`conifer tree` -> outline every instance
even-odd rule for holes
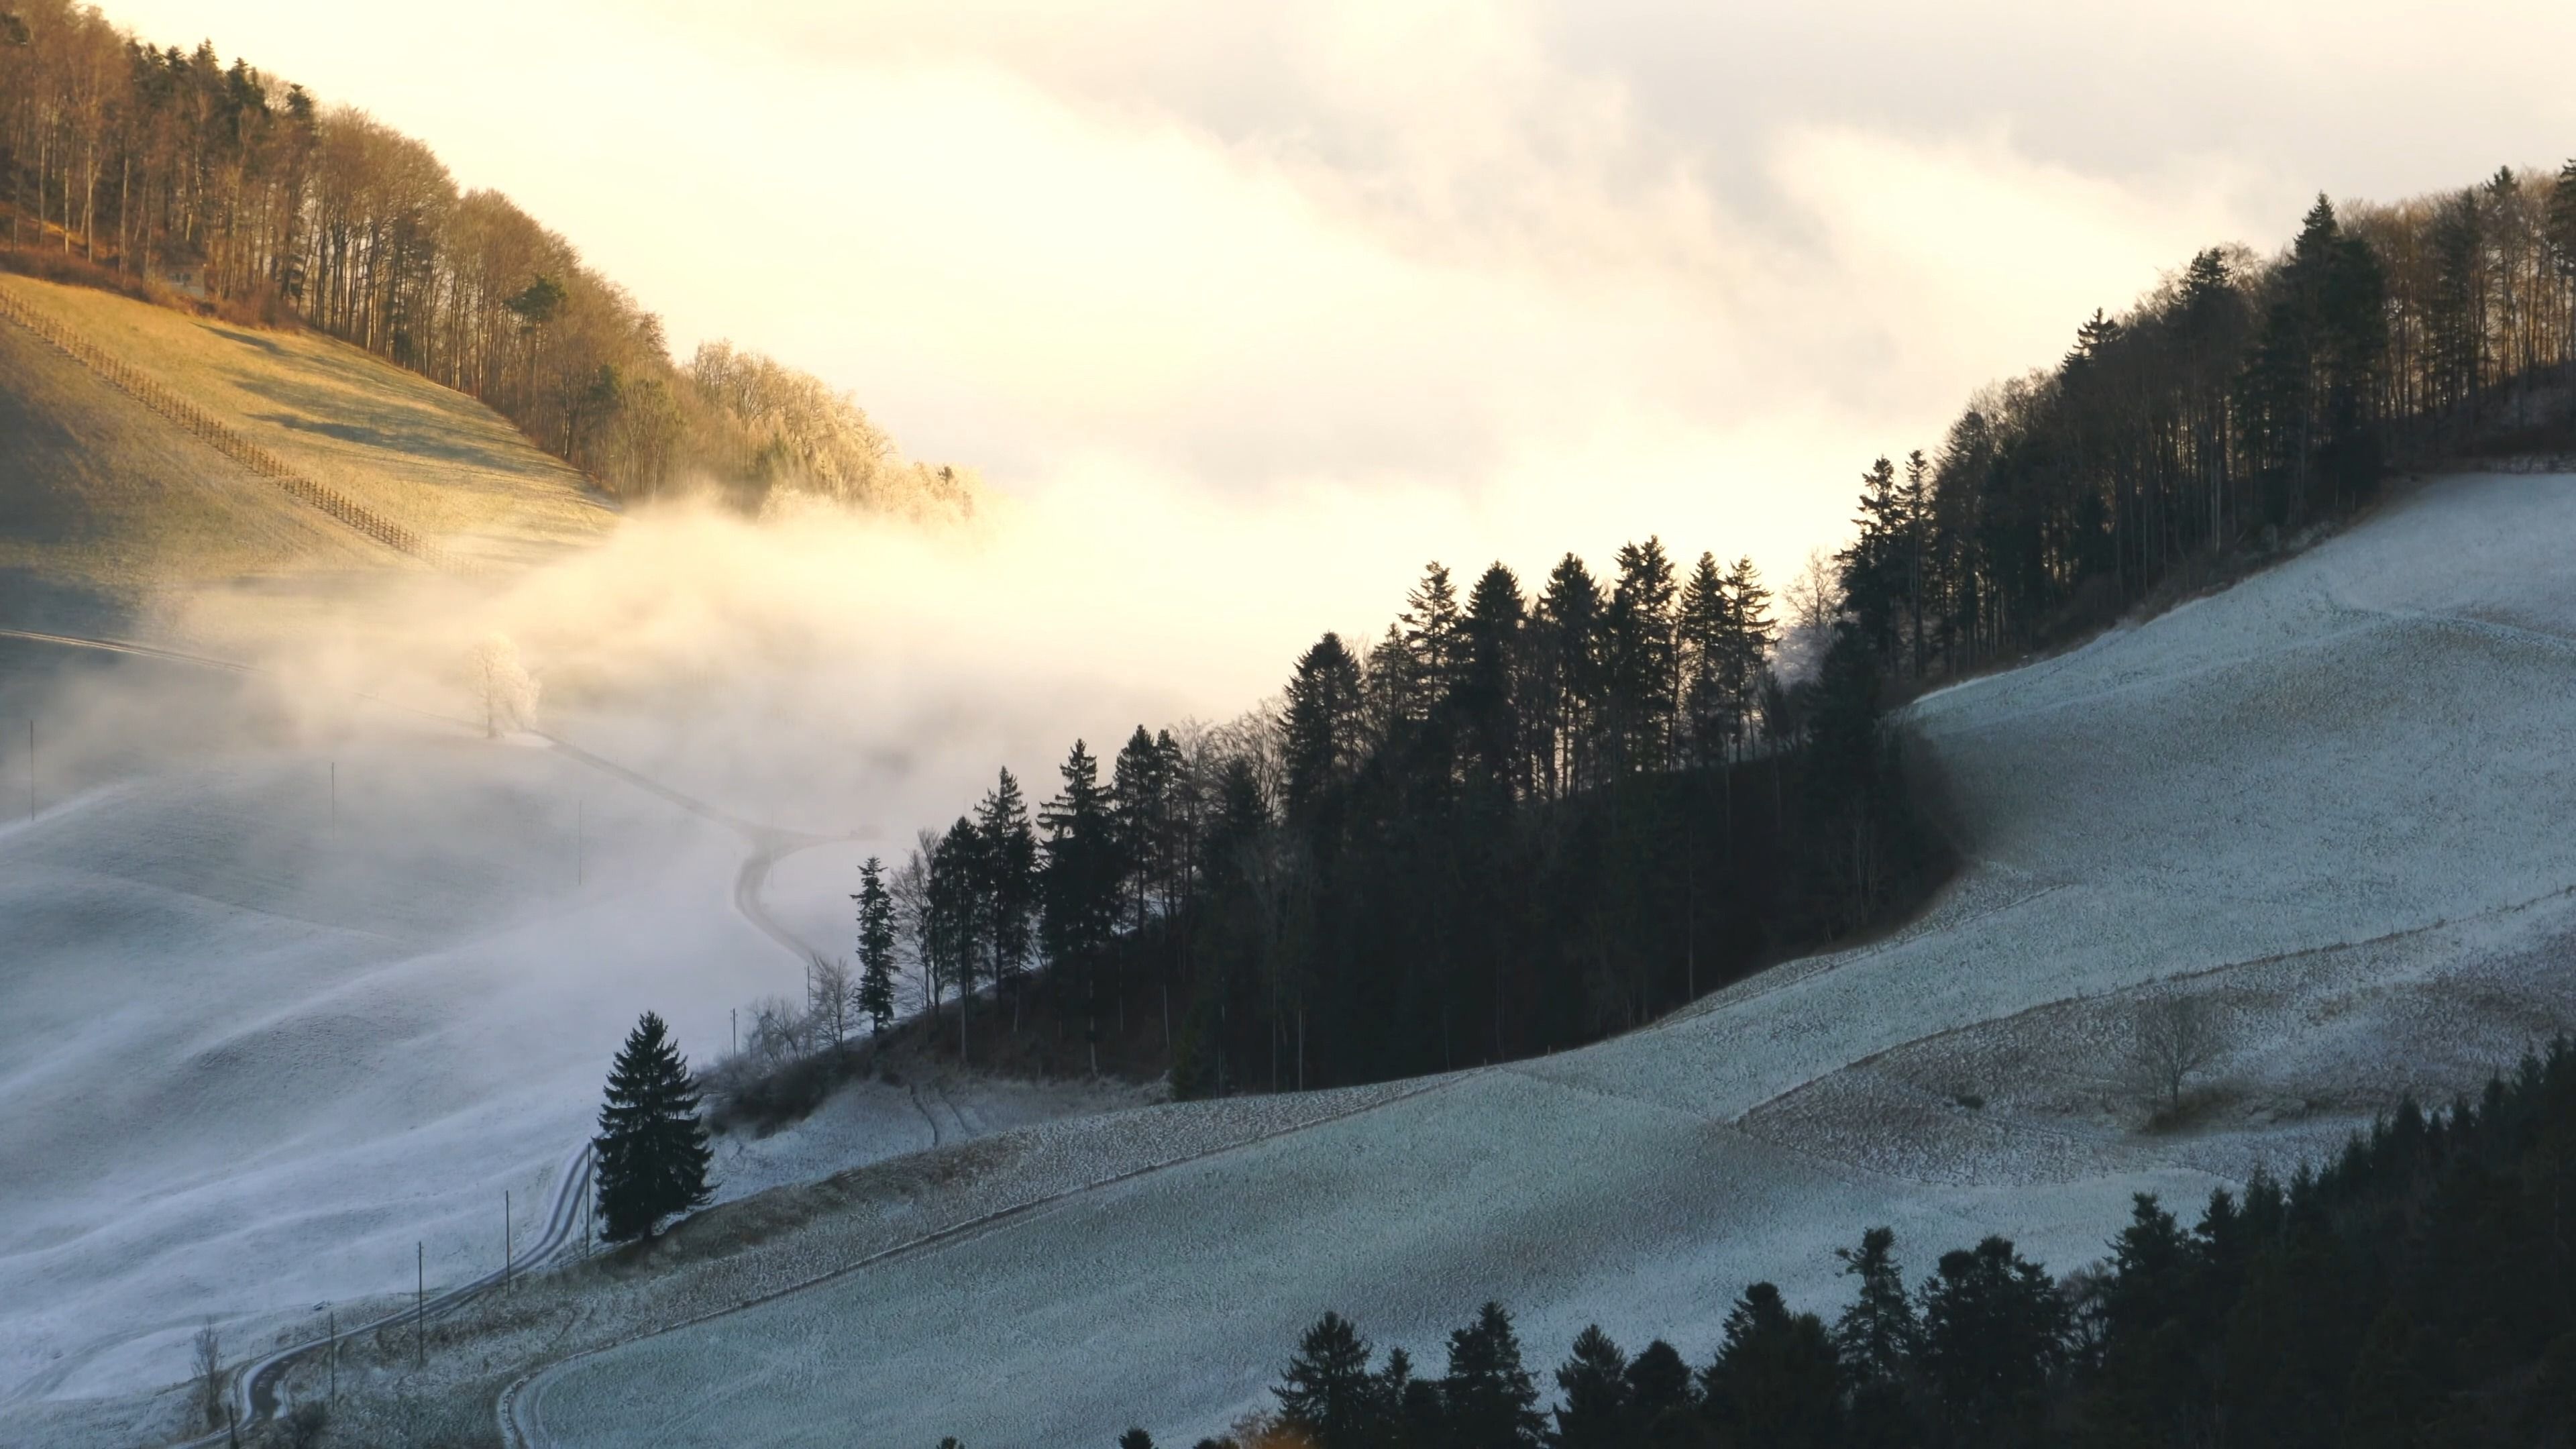
[[[1362,703],[1360,667],[1337,634],[1327,632],[1297,662],[1287,693],[1281,727],[1287,813],[1291,822],[1320,834],[1330,831],[1332,804],[1360,753],[1359,725]]]
[[[1835,1255],[1843,1263],[1842,1274],[1859,1280],[1856,1300],[1844,1309],[1835,1326],[1835,1340],[1845,1371],[1860,1383],[1891,1381],[1901,1376],[1918,1340],[1919,1326],[1894,1253],[1895,1235],[1889,1227],[1866,1229],[1858,1249],[1836,1248]]]
[[[1604,649],[1611,719],[1608,740],[1618,774],[1664,769],[1671,763],[1679,688],[1678,622],[1675,615],[1676,589],[1671,562],[1658,538],[1651,537],[1642,544],[1624,544],[1617,555],[1618,571],[1604,619]]]
[[[1435,561],[1428,563],[1423,580],[1409,595],[1399,625],[1409,673],[1404,694],[1410,713],[1405,723],[1419,727],[1448,700],[1457,685],[1464,658],[1463,620],[1454,585],[1447,567]]]
[[[1594,735],[1599,705],[1599,655],[1604,607],[1597,582],[1579,557],[1568,552],[1551,571],[1537,609],[1532,654],[1532,725],[1545,798],[1554,800],[1592,784],[1598,758]]]
[[[1677,1349],[1659,1337],[1638,1353],[1628,1366],[1625,1375],[1629,1400],[1639,1425],[1649,1431],[1666,1414],[1687,1412],[1692,1406],[1693,1385],[1690,1370]]]
[[[1736,752],[1740,756],[1759,709],[1759,700],[1777,634],[1769,608],[1771,596],[1749,556],[1739,556],[1726,576],[1726,654],[1724,669],[1730,702]]]
[[[695,1082],[657,1013],[646,1011],[628,1037],[612,1067],[594,1141],[594,1166],[598,1205],[607,1241],[622,1241],[650,1233],[663,1218],[705,1204],[713,1195],[706,1176],[710,1158],[705,1130],[698,1117],[699,1095]]]
[[[1514,573],[1497,561],[1476,581],[1461,625],[1458,667],[1450,701],[1459,758],[1469,780],[1482,788],[1489,800],[1504,804],[1528,790],[1518,693],[1526,606]]]
[[[1733,695],[1731,687],[1734,623],[1725,579],[1712,552],[1703,551],[1682,591],[1680,609],[1684,681],[1683,704],[1693,758],[1701,764],[1721,759],[1732,735]]]
[[[872,855],[861,864],[862,890],[852,898],[857,904],[858,953],[862,969],[858,989],[860,1010],[871,1022],[873,1031],[881,1035],[891,1023],[895,1010],[894,979],[896,940],[894,902],[886,884],[881,858]]]
[[[1588,1326],[1574,1341],[1569,1359],[1556,1372],[1556,1381],[1563,1396],[1563,1404],[1554,1411],[1557,1426],[1550,1440],[1555,1449],[1623,1449],[1635,1441],[1637,1427],[1630,1411],[1631,1386],[1627,1378],[1628,1360],[1615,1342],[1596,1324]]]
[[[1521,1351],[1510,1315],[1498,1302],[1487,1302],[1472,1323],[1450,1334],[1448,1372],[1442,1382],[1442,1401],[1449,1430],[1455,1441],[1485,1449],[1537,1449],[1543,1427],[1537,1388],[1522,1361]]]
[[[1033,920],[1037,907],[1038,845],[1020,787],[1006,767],[976,809],[975,824],[983,932],[998,989],[1014,984],[1033,951]]]
[[[1051,965],[1078,973],[1085,1001],[1086,1035],[1092,1071],[1098,1071],[1098,979],[1103,959],[1112,943],[1119,901],[1117,859],[1109,801],[1098,780],[1098,761],[1078,739],[1060,769],[1064,789],[1040,814],[1044,862],[1041,880],[1041,933]]]
[[[1280,1417],[1284,1425],[1305,1435],[1319,1449],[1365,1449],[1381,1421],[1379,1385],[1368,1369],[1371,1348],[1349,1321],[1330,1311],[1305,1332],[1273,1393],[1280,1403]]]
[[[1760,1444],[1788,1449],[1824,1449],[1838,1442],[1841,1422],[1841,1373],[1831,1338],[1814,1314],[1792,1314],[1775,1285],[1756,1282],[1737,1300],[1724,1323],[1722,1350],[1703,1375],[1704,1411],[1727,1443]]]
[[[1945,1253],[1921,1289],[1922,1329],[1920,1360],[1955,1432],[1971,1442],[1988,1442],[2038,1415],[2047,1374],[2062,1360],[2067,1310],[2046,1270],[2020,1257],[2009,1240],[1989,1236],[1972,1249]]]

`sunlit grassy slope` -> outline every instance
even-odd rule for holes
[[[1,276],[0,289],[169,389],[316,482],[427,537],[468,566],[521,563],[597,537],[614,517],[610,502],[483,405],[319,334],[249,329],[96,292]],[[117,593],[285,574],[416,565],[285,496],[16,326],[0,322],[0,571]]]

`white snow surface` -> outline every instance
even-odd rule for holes
[[[1109,1442],[1131,1422],[1183,1443],[1257,1404],[1299,1329],[1330,1307],[1436,1366],[1439,1340],[1489,1295],[1510,1303],[1542,1365],[1592,1320],[1631,1345],[1657,1333],[1702,1356],[1732,1296],[1760,1277],[1823,1309],[1839,1300],[1829,1248],[1890,1222],[1919,1272],[1936,1252],[1999,1231],[2062,1271],[2098,1256],[2138,1190],[2192,1209],[2211,1189],[2326,1146],[2408,1086],[2440,1094],[2467,1087],[2566,1019],[2576,814],[2576,579],[2562,559],[2576,528],[2576,479],[2520,475],[2444,478],[2267,574],[2067,655],[1926,698],[1914,716],[1959,808],[1969,866],[1924,919],[1884,942],[1766,972],[1649,1029],[1572,1054],[1460,1075],[1350,1115],[1113,1182],[719,1317],[562,1362],[527,1384],[525,1419],[552,1445],[927,1443],[952,1432],[973,1446]],[[2129,1001],[2154,989],[2218,992],[2237,1030],[2212,1124],[2148,1137],[2110,1077]]]
[[[546,1444],[1107,1444],[1132,1422],[1184,1444],[1260,1402],[1298,1331],[1328,1307],[1436,1369],[1442,1338],[1488,1296],[1510,1304],[1541,1370],[1592,1320],[1632,1347],[1659,1333],[1699,1360],[1733,1296],[1761,1277],[1820,1310],[1840,1301],[1830,1248],[1888,1222],[1917,1273],[1941,1250],[1999,1231],[2061,1272],[2098,1256],[2138,1190],[2187,1208],[2255,1167],[2322,1150],[2406,1088],[2447,1096],[2576,1016],[2566,952],[2576,936],[2576,689],[2575,478],[2516,475],[2444,478],[2264,575],[2063,656],[1926,697],[1913,714],[1958,810],[1967,866],[1922,919],[1881,942],[1776,968],[1631,1036],[1539,1061],[1351,1092],[1124,1109],[1114,1089],[1036,1091],[969,1079],[854,1086],[790,1132],[720,1145],[731,1246],[669,1249],[644,1269],[576,1270],[467,1313],[432,1373],[479,1394],[528,1369],[519,1418]],[[432,1288],[497,1262],[503,1189],[533,1206],[594,1107],[602,1065],[640,1008],[660,1008],[695,1056],[722,1046],[729,1006],[799,989],[797,955],[736,909],[746,835],[559,752],[390,717],[328,746],[174,758],[0,831],[0,1417],[16,1423],[177,1378],[189,1334],[211,1314],[242,1344],[301,1326],[318,1302],[386,1301],[411,1286],[404,1240],[425,1242]],[[2115,1064],[2126,1010],[2150,991],[2210,992],[2234,1033],[2195,1127],[2147,1136]],[[760,899],[792,941],[837,954],[858,844],[833,840],[776,856]],[[568,843],[575,799],[590,846],[576,887]],[[324,813],[325,753],[340,762],[339,826]]]

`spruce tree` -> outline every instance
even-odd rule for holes
[[[1282,1425],[1305,1435],[1319,1449],[1363,1449],[1383,1418],[1379,1408],[1380,1386],[1368,1370],[1370,1347],[1349,1321],[1330,1311],[1305,1332],[1273,1393],[1279,1402]]]
[[[649,1235],[663,1218],[705,1204],[712,1196],[706,1173],[710,1159],[705,1130],[698,1118],[699,1095],[695,1082],[657,1013],[645,1012],[613,1062],[594,1144],[596,1192],[606,1239],[613,1242]]]
[[[1038,863],[1037,842],[1018,782],[1006,767],[978,806],[974,823],[980,843],[978,861],[982,874],[984,937],[989,947],[997,987],[1016,982],[1032,951]]]
[[[1650,1430],[1659,1418],[1669,1413],[1687,1413],[1694,1403],[1690,1370],[1677,1349],[1663,1339],[1656,1338],[1628,1364],[1625,1375],[1630,1405],[1640,1426]]]
[[[879,1035],[891,1024],[895,1009],[894,984],[896,937],[893,899],[887,887],[881,859],[872,855],[861,865],[862,889],[856,896],[858,923],[858,954],[861,965],[859,1007]]]
[[[1524,1364],[1510,1315],[1498,1302],[1487,1302],[1472,1323],[1450,1334],[1448,1372],[1441,1389],[1447,1421],[1456,1440],[1483,1449],[1515,1449],[1538,1446],[1544,1422],[1537,1410],[1539,1394]]]
[[[1556,1428],[1551,1440],[1557,1449],[1621,1449],[1636,1438],[1630,1407],[1631,1387],[1627,1379],[1628,1361],[1617,1345],[1597,1324],[1588,1326],[1573,1342],[1571,1356],[1555,1374],[1565,1402],[1555,1412]]]
[[[1858,1280],[1858,1297],[1841,1313],[1835,1328],[1836,1345],[1846,1372],[1858,1383],[1893,1381],[1901,1375],[1917,1343],[1919,1326],[1894,1253],[1895,1235],[1889,1227],[1866,1229],[1858,1249],[1836,1248],[1835,1255],[1843,1264],[1842,1273]]]

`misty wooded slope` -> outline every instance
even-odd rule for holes
[[[1,276],[8,298],[157,383],[310,479],[427,538],[470,566],[523,562],[600,536],[616,515],[572,470],[539,452],[489,408],[350,347],[310,333],[258,331],[97,292]],[[15,576],[114,595],[238,579],[406,565],[405,559],[251,473],[16,323],[0,327],[0,566]]]
[[[2552,555],[2576,527],[2576,479],[2486,476],[2448,479],[2273,572],[2067,656],[1928,697],[1913,713],[1961,801],[1970,865],[1928,918],[1891,941],[1766,972],[1658,1027],[1577,1052],[1459,1076],[1360,1114],[1120,1183],[732,1315],[563,1363],[520,1395],[540,1442],[571,1445],[867,1442],[1108,1443],[1131,1421],[1183,1443],[1258,1402],[1299,1329],[1330,1308],[1425,1356],[1487,1296],[1507,1300],[1547,1358],[1592,1320],[1622,1339],[1664,1332],[1697,1358],[1745,1282],[1771,1278],[1807,1305],[1838,1300],[1831,1247],[1892,1222],[1911,1265],[1998,1231],[2063,1271],[2098,1256],[2139,1189],[2179,1203],[2329,1146],[2406,1087],[2447,1097],[2576,1015],[2565,951],[2576,935],[2575,771],[2576,589]],[[2143,993],[2206,994],[2229,1027],[2211,1116],[2181,1133],[2149,1135],[2118,1055]]]

